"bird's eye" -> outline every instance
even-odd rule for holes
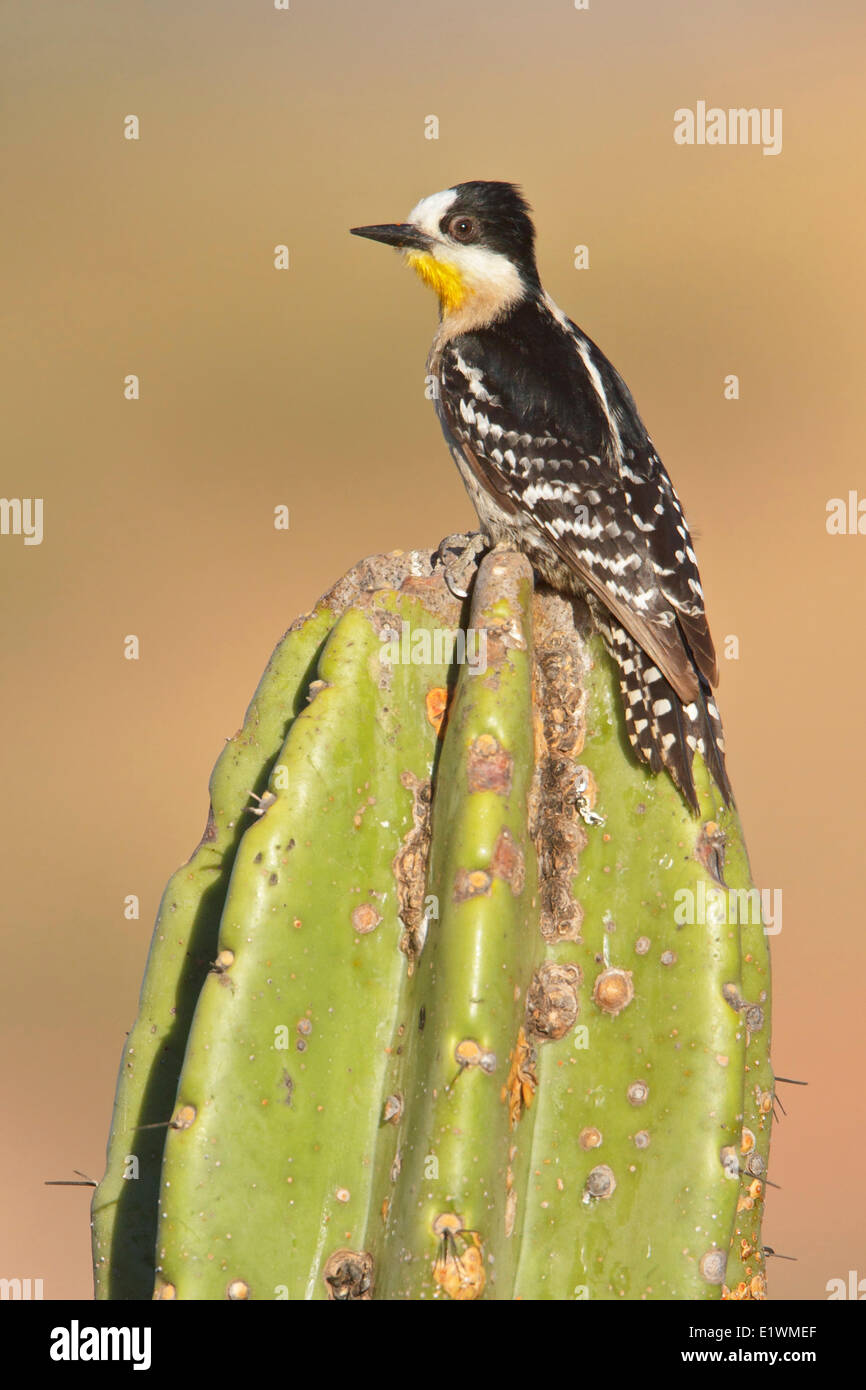
[[[451,219],[448,225],[448,231],[450,236],[459,242],[467,243],[475,240],[477,236],[477,227],[473,218],[462,215],[458,215]]]

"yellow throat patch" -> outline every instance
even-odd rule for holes
[[[406,261],[418,274],[422,280],[436,292],[444,315],[461,308],[470,294],[459,268],[454,265],[437,259],[427,252],[413,250],[406,253]]]

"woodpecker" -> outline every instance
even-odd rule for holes
[[[627,736],[636,754],[655,774],[666,768],[694,814],[700,812],[692,770],[694,753],[701,754],[727,805],[734,803],[725,765],[723,730],[713,694],[719,671],[707,620],[697,562],[681,504],[625,383],[602,352],[560,309],[542,287],[535,259],[535,231],[527,202],[516,184],[471,180],[421,199],[403,223],[355,227],[351,233],[397,248],[439,299],[440,320],[426,366],[435,406],[447,442],[477,512],[487,542],[523,551],[543,580],[560,592],[582,596],[618,669]]]

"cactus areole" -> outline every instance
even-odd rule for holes
[[[428,551],[379,556],[355,567],[278,644],[239,731],[225,748],[210,778],[211,810],[200,847],[168,883],[157,919],[135,1024],[123,1054],[104,1176],[92,1203],[97,1298],[394,1300],[755,1299],[766,1293],[761,1223],[772,1109],[768,954],[738,820],[696,757],[700,815],[693,815],[669,778],[637,764],[626,742],[615,672],[579,601],[536,589],[525,557],[495,550],[482,561],[465,604],[452,597]]]

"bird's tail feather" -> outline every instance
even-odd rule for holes
[[[723,728],[712,690],[701,677],[698,698],[689,704],[683,704],[670,684],[648,656],[623,628],[609,620],[609,616],[595,613],[595,617],[607,647],[619,667],[621,691],[628,739],[637,756],[656,774],[666,769],[694,812],[700,811],[692,770],[694,753],[700,753],[726,804],[733,805],[733,796],[726,770]]]

